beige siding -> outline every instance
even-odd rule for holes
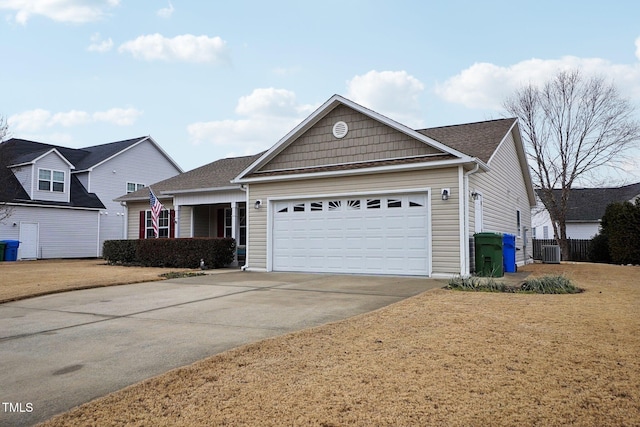
[[[345,106],[341,105],[326,116],[291,144],[261,169],[262,171],[318,166],[406,157],[440,153],[440,151]],[[337,121],[343,121],[348,124],[349,130],[348,135],[341,139],[334,137],[332,132],[333,126]]]
[[[191,224],[192,206],[180,206],[179,219],[178,218],[179,224],[179,236],[176,236],[182,238],[187,238],[191,237]]]
[[[438,170],[394,172],[381,174],[323,178],[312,180],[289,181],[276,183],[250,183],[249,188],[249,202],[250,206],[258,199],[263,200],[263,209],[248,209],[249,219],[249,268],[267,269],[267,217],[270,207],[267,202],[271,198],[292,198],[317,195],[346,194],[385,191],[393,192],[407,189],[432,188],[431,205],[432,269],[434,274],[454,274],[460,272],[459,236],[460,232],[458,205],[459,196],[458,185],[458,168],[448,168]],[[440,188],[451,188],[452,195],[448,201],[441,201]]]
[[[516,211],[520,209],[521,221],[521,226],[531,229],[531,210],[528,199],[525,182],[518,158],[513,137],[509,134],[495,153],[489,164],[491,171],[484,173],[477,173],[470,176],[469,183],[470,191],[480,191],[483,195],[483,231],[492,231],[517,235]],[[520,250],[516,251],[517,263],[524,262],[523,240],[521,237],[516,239],[516,245]],[[472,198],[469,202],[470,215],[470,238],[474,233],[474,206]],[[529,240],[527,246],[528,255],[532,255],[531,237],[531,232],[527,233]]]
[[[128,239],[138,239],[139,237],[140,212],[151,209],[148,202],[127,202],[128,214],[127,235]],[[174,209],[174,206],[167,200],[161,200],[165,209]],[[181,223],[181,237],[189,237],[184,235],[185,230],[182,230],[182,220]],[[187,224],[186,234],[189,232],[189,225]]]

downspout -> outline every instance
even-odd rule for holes
[[[248,188],[244,184],[240,184],[240,189],[246,193],[245,202],[245,216],[246,214],[245,223],[246,230],[245,231],[246,235],[245,254],[245,264],[241,267],[241,271],[247,271],[249,264],[249,229],[250,225],[249,218],[249,195]]]
[[[463,267],[461,272],[462,276],[470,276],[470,260],[469,237],[469,176],[477,172],[481,166],[476,161],[474,168],[469,171],[464,173],[463,177],[464,203],[464,208],[465,212],[464,217],[464,258],[465,258]]]
[[[125,201],[121,201],[120,203],[123,208],[123,213],[122,213],[124,218],[123,225],[123,239],[127,240],[128,238],[128,219],[129,221],[128,208],[127,204]]]

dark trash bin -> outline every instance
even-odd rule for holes
[[[17,254],[20,241],[16,240],[4,240],[3,243],[5,243],[4,257],[4,261],[16,261],[17,259]]]
[[[511,234],[503,234],[503,264],[505,273],[514,273],[517,271],[516,256],[516,236]]]
[[[6,244],[4,241],[0,241],[0,261],[4,261],[4,256]]]
[[[503,238],[501,233],[484,232],[474,234],[475,252],[475,268],[477,276],[490,277],[504,277],[503,260]]]

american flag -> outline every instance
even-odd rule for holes
[[[163,207],[163,206],[160,202],[156,197],[151,189],[149,189],[150,197],[149,195],[151,209],[152,225],[154,233],[155,238],[159,238],[159,219],[160,213]]]

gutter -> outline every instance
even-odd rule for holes
[[[476,161],[474,168],[463,174],[463,190],[464,216],[463,235],[460,242],[464,245],[464,250],[461,252],[464,256],[463,264],[461,270],[461,276],[470,276],[470,251],[468,239],[469,235],[469,176],[476,173],[480,170],[480,162]]]

